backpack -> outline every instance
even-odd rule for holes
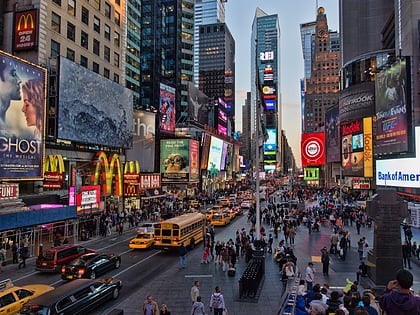
[[[212,297],[213,299],[213,308],[220,308],[221,304],[220,294],[216,295],[214,293]]]

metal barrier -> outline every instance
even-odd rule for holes
[[[246,297],[255,297],[259,287],[262,278],[265,272],[264,257],[254,257],[251,261],[246,268],[239,281],[239,298]]]
[[[295,309],[297,296],[297,292],[300,280],[301,275],[299,271],[297,266],[294,278],[288,280],[287,285],[283,293],[281,298],[279,304],[274,313],[276,315],[292,315],[295,313]]]

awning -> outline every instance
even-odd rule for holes
[[[167,197],[167,195],[156,195],[158,196],[143,197],[141,197],[142,200],[155,199],[153,198]]]

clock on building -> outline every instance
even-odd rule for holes
[[[318,37],[327,37],[328,35],[328,31],[324,28],[320,28],[318,31]]]

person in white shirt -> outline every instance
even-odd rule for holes
[[[307,267],[306,270],[305,276],[305,280],[307,284],[307,292],[312,291],[313,284],[314,278],[315,268],[314,270],[313,263],[311,262],[309,262]]]

